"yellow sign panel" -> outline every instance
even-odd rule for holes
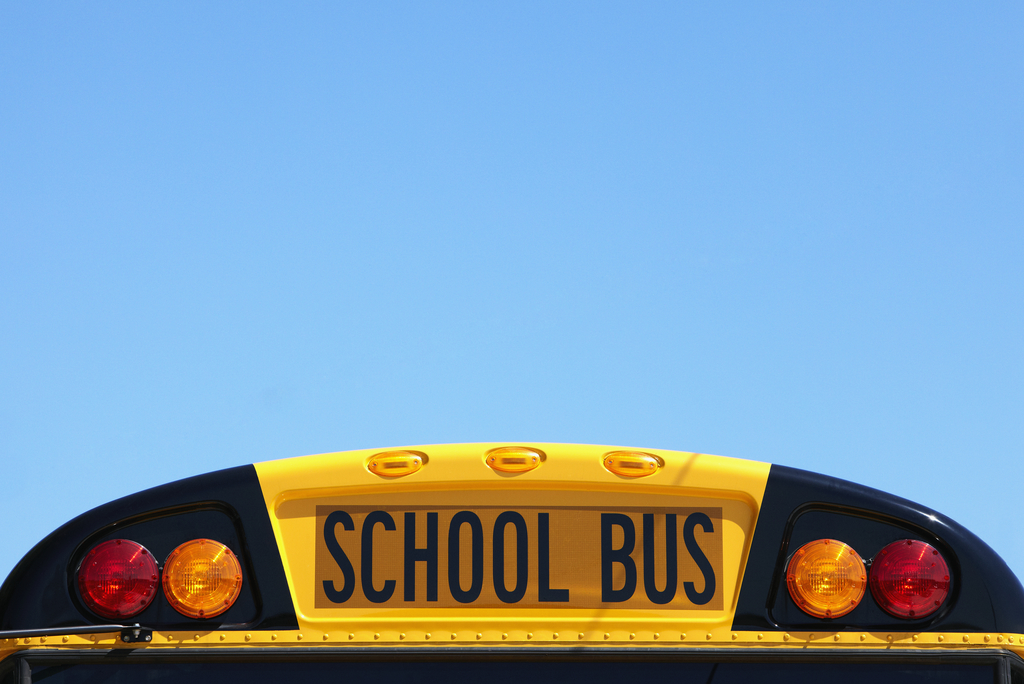
[[[315,583],[312,588],[314,608],[522,608],[723,610],[723,524],[721,507],[635,507],[587,508],[475,506],[471,508],[416,506],[385,507],[316,505]]]

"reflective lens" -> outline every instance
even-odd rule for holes
[[[382,477],[391,478],[397,478],[417,472],[424,465],[424,455],[418,452],[400,450],[380,453],[370,458],[367,463],[367,469],[371,472]]]
[[[836,618],[847,614],[859,604],[866,590],[866,568],[859,555],[849,546],[836,540],[824,539],[811,542],[801,547],[791,558],[787,571],[787,585],[793,601],[807,614],[820,618]]]
[[[143,611],[154,600],[159,579],[157,562],[144,547],[130,540],[117,539],[103,542],[92,549],[84,558],[77,574],[79,591],[84,602],[91,611],[105,618],[116,619],[135,616]]]
[[[912,619],[927,617],[939,609],[948,595],[950,587],[950,575],[947,563],[937,550],[923,541],[911,540],[901,540],[888,545],[877,555],[872,564],[869,582],[872,594],[876,601],[886,612],[897,617]]]
[[[224,544],[208,539],[196,539],[181,545],[169,555],[164,567],[163,586],[168,602],[181,614],[194,618],[210,618],[221,614],[231,607],[240,593],[242,581],[241,568],[237,558]]]
[[[607,470],[622,477],[635,478],[648,476],[654,474],[662,466],[662,461],[654,455],[642,452],[624,451],[616,451],[604,455],[602,463]]]
[[[485,463],[494,470],[505,473],[518,473],[530,471],[538,467],[543,460],[542,453],[534,449],[523,447],[501,447],[488,451],[485,457]]]

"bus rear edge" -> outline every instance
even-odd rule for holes
[[[65,524],[29,551],[0,588],[0,672],[16,678],[32,662],[130,652],[133,658],[198,657],[230,662],[262,657],[328,660],[373,653],[462,653],[471,658],[537,653],[633,657],[640,653],[695,662],[889,662],[990,662],[1000,681],[1018,681],[1024,651],[1024,588],[1000,557],[975,535],[942,515],[906,500],[849,482],[791,468],[694,453],[584,445],[530,444],[470,444],[409,447],[318,455],[228,469],[163,485],[98,507]]]

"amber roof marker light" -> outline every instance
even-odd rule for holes
[[[792,599],[805,613],[818,618],[836,618],[846,615],[858,606],[867,590],[867,574],[864,562],[853,548],[843,542],[832,539],[820,539],[805,544],[796,551],[788,564],[786,576],[788,589]]]
[[[209,539],[194,539],[181,545],[171,552],[164,565],[163,588],[167,600],[176,611],[190,618],[210,618],[222,614],[232,606],[241,592],[242,580],[241,566],[235,555],[225,544]]]
[[[538,468],[545,459],[545,454],[537,449],[526,447],[508,446],[492,449],[486,452],[484,460],[487,466],[498,472],[508,474],[516,474],[530,471]]]
[[[366,461],[366,468],[373,474],[386,478],[396,478],[412,474],[420,470],[427,461],[426,455],[421,452],[402,450],[393,450],[375,454]]]
[[[607,453],[602,456],[602,465],[610,472],[621,477],[632,478],[646,477],[658,472],[663,465],[663,460],[659,457],[646,452],[621,450]]]

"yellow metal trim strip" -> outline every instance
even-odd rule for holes
[[[990,649],[1011,651],[1024,658],[1024,634],[947,632],[943,633],[869,632],[761,632],[718,630],[665,631],[661,632],[616,630],[607,633],[600,630],[576,631],[525,630],[511,627],[507,632],[493,629],[448,631],[347,631],[323,632],[316,630],[261,631],[192,631],[154,632],[150,643],[123,643],[119,634],[63,635],[0,640],[0,660],[21,651],[46,650],[101,650],[124,649],[157,651],[184,648],[268,648],[370,646],[393,647],[418,645],[425,648],[459,646],[471,650],[474,645],[486,646],[533,647],[583,646],[634,647],[677,649],[684,648],[804,650],[943,651]]]

